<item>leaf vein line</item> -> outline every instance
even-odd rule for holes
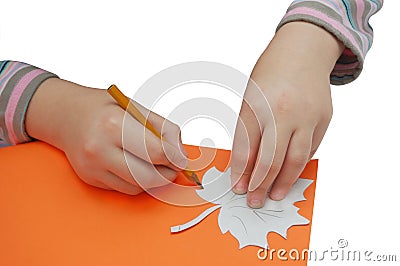
[[[244,228],[246,235],[248,235],[247,229],[242,219],[239,217],[235,215],[234,215],[231,217],[237,218],[240,222]]]
[[[266,213],[259,211],[254,211],[253,209],[253,211],[256,215],[262,219],[260,215],[259,214],[259,213],[273,217],[279,218],[283,218],[283,217],[267,213]]]

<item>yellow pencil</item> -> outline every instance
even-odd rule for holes
[[[160,139],[162,140],[162,136],[151,124],[140,111],[136,108],[134,104],[130,104],[130,99],[123,94],[117,87],[117,86],[113,84],[107,90],[110,95],[115,99],[117,103],[133,117],[144,126]],[[195,183],[202,188],[203,187],[195,172],[187,168],[182,172],[189,180]]]

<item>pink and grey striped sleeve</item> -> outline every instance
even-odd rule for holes
[[[380,10],[383,4],[383,0],[297,0],[292,3],[288,9],[286,14],[278,26],[278,29],[287,23],[295,21],[304,21],[312,23],[324,28],[343,42],[346,48],[337,62],[331,74],[330,79],[332,84],[339,85],[348,83],[356,79],[360,74],[362,70],[365,56],[371,47],[373,39],[373,30],[369,23],[369,19]]]
[[[56,77],[56,75],[25,63],[12,61],[0,61],[0,146],[9,145],[13,145],[25,142],[32,141],[25,131],[25,124],[24,126],[25,115],[28,105],[33,95],[42,82],[49,78]]]

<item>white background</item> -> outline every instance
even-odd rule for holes
[[[26,1],[9,0],[1,2],[0,43],[0,60],[10,59],[27,62],[55,73],[66,79],[92,87],[105,88],[114,82],[129,95],[133,95],[136,89],[157,72],[176,64],[197,60],[215,61],[231,66],[248,75],[260,54],[273,36],[275,28],[291,1],[139,1],[76,1],[48,1],[44,0]],[[366,59],[364,70],[360,78],[351,84],[340,87],[332,87],[334,114],[329,130],[316,156],[320,160],[311,239],[311,248],[320,252],[337,248],[337,241],[342,238],[349,242],[349,250],[372,250],[376,253],[396,254],[399,262],[400,219],[398,214],[400,175],[398,170],[400,145],[399,134],[400,95],[398,79],[400,58],[397,41],[400,1],[386,1],[382,11],[370,20],[375,32],[374,44]],[[199,144],[203,137],[210,137],[218,147],[230,149],[230,141],[221,130],[199,130],[195,123],[183,128],[184,143]],[[166,116],[170,104],[179,104],[180,97],[175,97],[176,102],[158,106],[157,111]],[[193,98],[213,91],[204,86],[204,93],[192,93]],[[226,102],[238,111],[238,102]],[[208,96],[225,99],[223,93]],[[309,265],[330,264],[326,261]]]

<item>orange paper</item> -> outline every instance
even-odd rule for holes
[[[80,180],[76,175],[62,152],[42,142],[34,142],[0,149],[0,265],[60,265],[108,265],[242,265],[306,265],[306,260],[294,260],[289,257],[288,251],[293,258],[296,249],[299,253],[308,248],[310,235],[315,186],[315,181],[304,191],[307,200],[294,204],[300,208],[299,213],[310,221],[309,225],[294,226],[288,229],[287,240],[275,233],[268,234],[270,250],[285,249],[287,253],[280,256],[288,260],[279,260],[276,251],[271,258],[260,260],[258,255],[264,256],[258,247],[246,247],[239,250],[237,241],[230,233],[222,234],[217,223],[218,209],[195,227],[177,234],[170,234],[170,227],[193,218],[213,204],[209,203],[193,207],[181,207],[161,202],[145,193],[135,196],[130,196],[89,186]],[[198,173],[200,178],[206,170],[214,166],[222,172],[229,165],[230,151],[204,148],[186,146],[190,157],[196,159],[190,167],[196,169],[200,166],[207,166]],[[313,160],[308,164],[301,177],[316,180],[317,161]],[[187,182],[181,175],[176,182],[181,183]],[[168,194],[168,189],[162,192]]]

